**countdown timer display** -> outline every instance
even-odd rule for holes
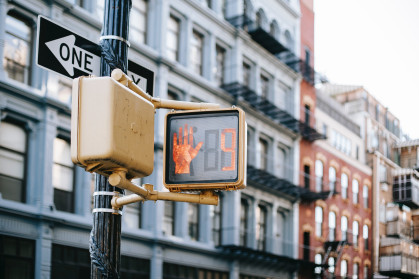
[[[244,139],[245,135],[244,112],[238,109],[228,109],[226,110],[199,111],[176,113],[168,114],[166,118],[165,159],[164,180],[166,187],[170,190],[201,189],[224,189],[229,185],[234,188],[243,182],[244,154]]]

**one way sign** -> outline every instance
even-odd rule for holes
[[[100,49],[98,45],[66,29],[44,17],[39,16],[38,21],[38,30],[37,63],[40,66],[54,71],[71,78],[75,78],[84,75],[100,75]]]
[[[76,78],[80,76],[91,75],[100,76],[100,58],[101,54],[100,47],[95,43],[80,36],[42,16],[38,16],[38,23],[37,58],[36,60],[38,65],[49,70],[56,72],[70,78]],[[128,67],[128,74],[137,85],[148,93],[153,96],[154,78],[154,72],[129,60]]]

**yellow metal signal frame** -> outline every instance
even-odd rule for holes
[[[243,110],[234,106],[233,108],[220,109],[216,110],[209,109],[203,110],[193,110],[178,112],[171,112],[166,115],[165,122],[165,130],[163,154],[163,184],[171,192],[189,191],[212,190],[236,190],[245,188],[245,178],[246,156],[246,131],[245,114]],[[198,112],[204,112],[208,113],[214,112],[215,113],[237,111],[239,120],[238,127],[239,133],[238,138],[239,142],[238,155],[238,169],[237,180],[233,182],[200,183],[176,184],[166,183],[166,175],[169,162],[165,161],[167,160],[168,144],[167,142],[168,134],[167,122],[170,115],[186,115]]]

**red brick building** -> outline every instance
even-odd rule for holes
[[[317,96],[314,84],[314,72],[312,68],[314,64],[314,23],[313,0],[301,0],[301,55],[304,59],[300,65],[303,78],[300,85],[300,119],[322,133],[325,139],[315,140],[302,139],[300,143],[299,184],[317,195],[313,195],[313,199],[302,200],[299,209],[299,257],[305,262],[310,263],[312,268],[305,268],[300,271],[299,278],[326,278],[331,275],[340,276],[354,276],[351,278],[370,278],[372,274],[371,264],[372,238],[372,210],[371,169],[365,165],[364,142],[361,137],[360,127],[353,123],[344,113],[344,109],[336,102],[325,96]]]

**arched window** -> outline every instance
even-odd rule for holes
[[[257,13],[256,14],[256,28],[262,28],[267,29],[269,27],[267,18],[265,12],[264,13],[263,9],[259,9]]]
[[[354,179],[353,178],[352,185],[353,202],[354,204],[358,204],[359,200],[358,195],[359,197],[359,184],[358,180]]]
[[[286,30],[285,33],[285,44],[288,49],[288,50],[293,51],[294,49],[294,41],[291,34],[289,30]]]
[[[329,257],[328,262],[328,271],[330,274],[334,274],[335,270],[335,258],[333,257]]]
[[[342,192],[341,194],[343,199],[347,199],[348,180],[348,178],[347,174],[343,173],[342,172],[341,179],[341,192]]]
[[[321,192],[323,189],[323,162],[319,160],[316,160],[315,165],[316,183],[316,190],[317,192]]]
[[[322,264],[322,254],[316,254],[314,260],[315,264],[317,265],[319,266],[317,266],[315,268],[314,273],[317,274],[321,274],[321,267],[319,265],[320,265]]]
[[[275,20],[271,22],[270,27],[270,35],[275,38],[275,39],[279,41],[280,35],[280,31],[279,26],[277,22],[277,20],[276,22]]]
[[[336,216],[335,212],[331,211],[329,213],[329,241],[334,241],[336,238]]]
[[[348,218],[346,216],[342,216],[341,219],[341,229],[342,237],[342,241],[348,241]]]
[[[346,278],[348,274],[348,264],[346,260],[342,260],[341,262],[341,266],[340,275],[344,278]]]
[[[369,190],[367,185],[364,185],[363,188],[363,194],[364,208],[368,208],[369,206]]]
[[[359,229],[359,225],[358,221],[354,221],[353,224],[352,232],[353,234],[353,243],[352,243],[354,247],[358,247],[358,241]]]
[[[336,190],[336,169],[334,167],[330,167],[329,170],[329,189],[332,193],[333,192]]]
[[[364,244],[364,248],[365,250],[369,250],[369,230],[368,225],[365,224],[363,227],[363,234]]]
[[[315,234],[317,237],[321,237],[322,235],[323,216],[323,208],[319,206],[316,206],[315,211]]]
[[[5,27],[6,32],[5,37],[3,64],[5,72],[9,78],[24,83],[29,84],[30,63],[31,59],[32,30],[27,21],[24,20],[19,16],[12,12],[8,12],[10,13],[6,16]]]

